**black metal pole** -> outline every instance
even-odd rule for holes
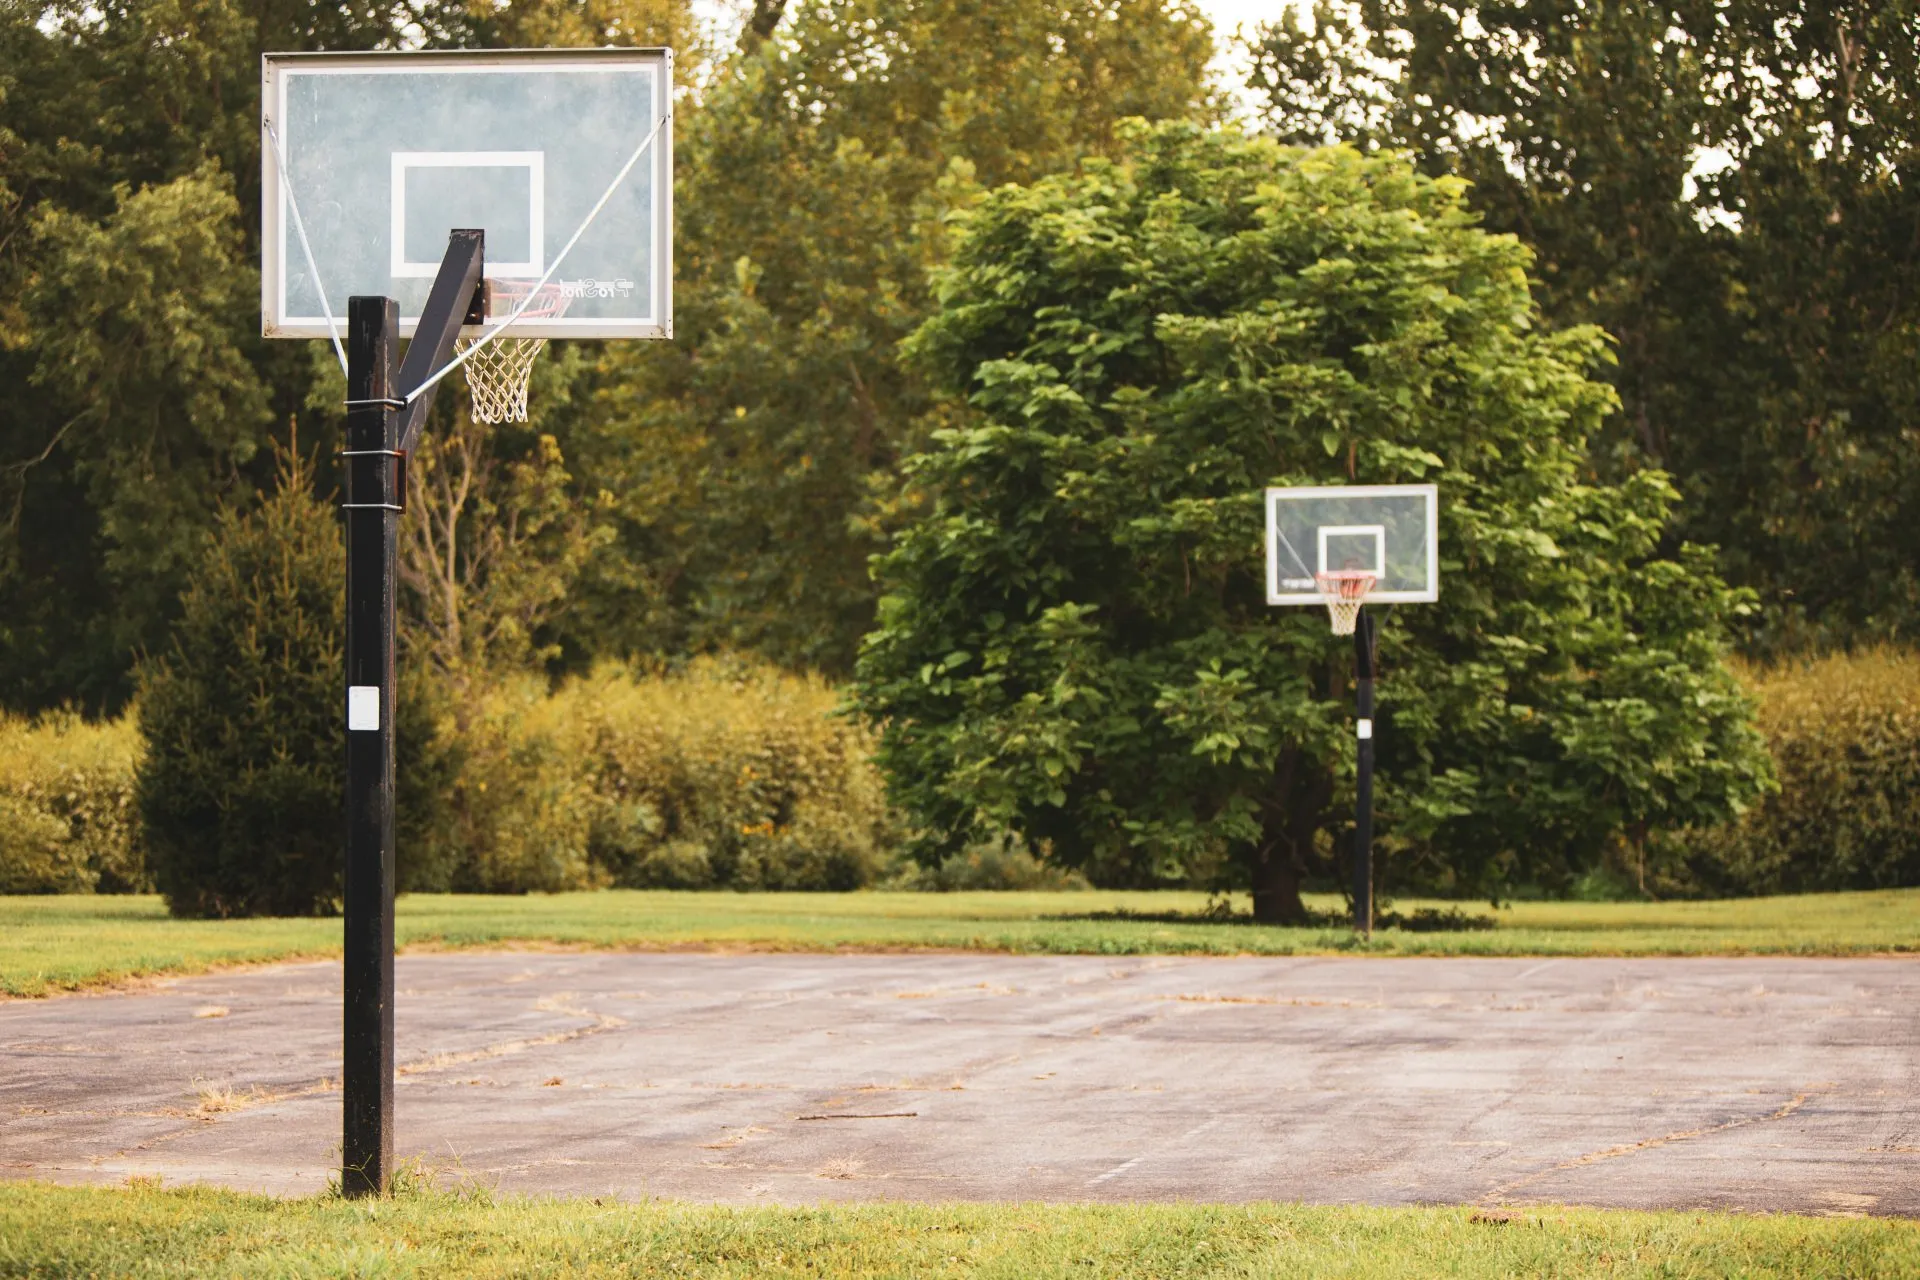
[[[1355,648],[1357,738],[1355,812],[1353,839],[1353,920],[1355,929],[1364,936],[1370,936],[1373,925],[1372,862],[1371,838],[1374,749],[1374,699],[1375,653],[1373,619],[1362,606],[1356,621]]]
[[[385,1195],[392,1168],[394,1060],[394,712],[397,492],[396,348],[399,331],[397,303],[381,296],[349,299],[346,536],[347,558],[345,659],[348,690],[346,749],[347,787],[344,905],[343,1145],[342,1192],[349,1197]]]
[[[392,1170],[394,1081],[395,675],[397,522],[405,504],[405,451],[417,436],[435,394],[431,387],[408,405],[402,401],[445,363],[463,323],[484,318],[470,313],[484,270],[483,233],[454,229],[403,365],[397,362],[399,326],[397,302],[385,297],[351,297],[348,305],[347,497],[347,690],[342,1191],[350,1197],[385,1195]]]

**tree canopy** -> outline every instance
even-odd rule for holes
[[[1209,30],[1181,0],[1057,0],[959,5],[940,0],[819,0],[757,4],[737,48],[710,51],[687,0],[406,0],[391,4],[184,0],[162,4],[0,0],[0,376],[23,393],[0,398],[0,497],[10,518],[0,550],[0,703],[29,710],[66,702],[110,710],[131,695],[134,655],[163,651],[192,557],[223,506],[246,505],[274,481],[267,445],[293,432],[329,454],[340,425],[338,372],[318,344],[266,343],[257,338],[258,56],[262,51],[667,43],[678,51],[680,341],[670,350],[556,346],[542,361],[533,429],[474,440],[454,396],[442,397],[430,433],[463,479],[420,494],[453,541],[421,528],[405,608],[444,657],[452,628],[471,635],[512,615],[521,654],[583,665],[597,658],[744,645],[788,662],[845,671],[873,608],[864,559],[882,543],[896,461],[927,408],[923,388],[897,365],[896,344],[926,313],[925,269],[943,256],[942,214],[980,187],[1064,168],[1110,145],[1115,122],[1129,115],[1180,116],[1209,111]],[[462,620],[447,608],[456,596],[488,615]]]
[[[1760,590],[1768,608],[1756,644],[1768,650],[1913,633],[1920,622],[1920,460],[1913,437],[1920,395],[1920,11],[1911,0],[1553,0],[1519,3],[1360,0],[1315,5],[1308,20],[1292,9],[1255,41],[1255,79],[1271,126],[1284,138],[1410,149],[1424,170],[1471,179],[1470,202],[1492,229],[1515,233],[1536,250],[1536,294],[1553,324],[1598,323],[1616,340],[1623,413],[1595,439],[1596,460],[1616,474],[1643,465],[1669,470],[1685,495],[1676,528],[1719,547],[1729,576]]]
[[[1527,287],[1528,250],[1476,226],[1458,179],[1423,177],[1402,160],[1171,126],[1133,129],[1124,159],[992,192],[961,219],[953,265],[939,275],[937,311],[908,344],[920,370],[961,407],[906,469],[931,497],[877,566],[884,597],[858,667],[858,704],[886,725],[881,757],[930,861],[979,839],[1015,834],[1110,883],[1252,886],[1262,919],[1298,918],[1302,879],[1334,869],[1343,846],[1353,752],[1346,708],[1349,650],[1315,613],[1267,608],[1261,580],[1264,485],[1435,481],[1441,493],[1442,601],[1390,609],[1381,632],[1380,807],[1387,844],[1403,867],[1434,861],[1459,889],[1563,881],[1651,827],[1723,819],[1765,785],[1767,763],[1743,696],[1721,661],[1742,597],[1719,580],[1710,550],[1683,544],[1662,554],[1676,494],[1662,473],[1645,468],[1614,484],[1593,474],[1588,447],[1617,401],[1591,374],[1608,356],[1597,329],[1545,330]]]
[[[607,659],[677,660],[728,648],[842,677],[859,665],[863,707],[892,719],[886,749],[931,857],[981,836],[1019,832],[1110,882],[1260,883],[1263,912],[1289,911],[1298,877],[1329,872],[1342,849],[1349,772],[1344,653],[1316,620],[1260,605],[1257,489],[1270,482],[1437,479],[1447,496],[1445,602],[1386,616],[1382,801],[1390,875],[1440,888],[1559,882],[1655,828],[1724,817],[1765,781],[1744,705],[1718,663],[1730,637],[1755,654],[1910,635],[1920,622],[1920,313],[1914,0],[1327,1],[1309,14],[1289,5],[1250,42],[1266,142],[1225,131],[1211,33],[1193,0],[744,0],[738,39],[716,45],[687,0],[0,0],[0,574],[0,706],[115,710],[132,695],[138,655],[173,655],[209,538],[285,483],[271,461],[296,436],[324,459],[337,443],[344,386],[324,345],[262,342],[257,327],[258,55],[263,51],[668,43],[678,51],[676,342],[553,345],[537,366],[532,423],[485,431],[444,394],[415,465],[401,605],[408,654],[471,690],[519,668],[550,677]],[[300,481],[321,498],[336,486],[323,465]]]
[[[1213,48],[1209,30],[1184,0],[840,0],[796,5],[785,26],[723,67],[680,135],[675,343],[608,349],[602,390],[569,453],[618,501],[621,552],[602,560],[585,593],[602,643],[632,652],[745,646],[789,663],[845,673],[873,613],[867,563],[893,525],[898,460],[926,430],[926,388],[898,362],[897,345],[928,313],[927,271],[946,256],[945,216],[983,188],[1063,170],[1112,149],[1117,122],[1127,117],[1192,118],[1212,110],[1205,69]]]
[[[1113,156],[1121,119],[1216,119],[1209,30],[1189,0],[758,0],[733,46],[711,45],[686,0],[408,0],[319,5],[311,0],[0,0],[0,378],[17,393],[0,398],[0,704],[113,708],[129,695],[134,654],[162,650],[190,557],[218,511],[274,483],[266,446],[294,429],[327,453],[339,424],[339,392],[324,351],[258,340],[253,308],[258,189],[257,57],[262,50],[667,43],[679,50],[678,342],[555,349],[543,360],[534,429],[486,440],[492,481],[445,514],[482,542],[527,501],[574,513],[517,553],[539,590],[473,577],[461,590],[514,598],[528,653],[566,664],[734,647],[844,674],[874,613],[867,563],[922,498],[899,484],[901,464],[953,411],[897,352],[934,306],[927,278],[952,252],[948,216],[989,191]],[[1599,475],[1662,470],[1683,496],[1662,536],[1717,545],[1722,571],[1762,600],[1741,642],[1759,651],[1911,633],[1920,612],[1913,426],[1920,403],[1920,244],[1912,169],[1920,72],[1912,0],[1735,0],[1713,5],[1617,0],[1441,5],[1425,0],[1329,1],[1306,19],[1292,8],[1254,37],[1254,83],[1280,139],[1410,150],[1422,172],[1468,178],[1467,207],[1536,251],[1529,270],[1547,324],[1604,328],[1618,361],[1593,370],[1622,400],[1588,442]],[[442,398],[435,438],[463,435],[455,396]],[[485,561],[477,543],[441,549],[442,565]],[[445,629],[445,608],[415,593],[409,611]]]

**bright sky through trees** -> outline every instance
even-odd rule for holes
[[[1247,59],[1230,48],[1231,37],[1243,26],[1250,28],[1259,23],[1277,20],[1290,0],[1196,0],[1197,6],[1213,24],[1222,51],[1213,64],[1221,83],[1230,87],[1238,94],[1246,79]],[[701,23],[730,36],[738,29],[748,5],[742,0],[695,0],[694,9]]]

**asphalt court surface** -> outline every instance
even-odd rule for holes
[[[1024,957],[984,954],[817,955],[470,952],[399,959],[397,1153],[504,1191],[725,1201],[958,1200],[1184,1200],[1597,1205],[1920,1215],[1920,962],[1908,959],[1457,959]],[[138,993],[0,1002],[0,1176],[114,1184],[135,1175],[301,1195],[322,1190],[339,1155],[339,966],[314,962],[174,980]]]

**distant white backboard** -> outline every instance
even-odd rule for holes
[[[510,311],[513,284],[524,292],[545,274],[643,141],[654,140],[558,266],[547,290],[564,305],[529,310],[508,332],[550,338],[662,338],[671,336],[672,54],[663,48],[347,54],[267,54],[263,60],[263,332],[267,337],[311,338],[329,335],[320,290],[341,326],[352,295],[385,295],[398,300],[403,333],[411,334],[453,228],[485,230],[486,275],[496,282],[495,321]],[[312,254],[311,267],[294,216],[296,207]]]
[[[1438,493],[1434,485],[1276,487],[1266,490],[1267,528],[1267,592],[1270,605],[1320,605],[1326,600],[1314,576],[1321,573],[1362,572],[1376,575],[1377,581],[1365,598],[1367,603],[1430,602],[1438,599]]]

